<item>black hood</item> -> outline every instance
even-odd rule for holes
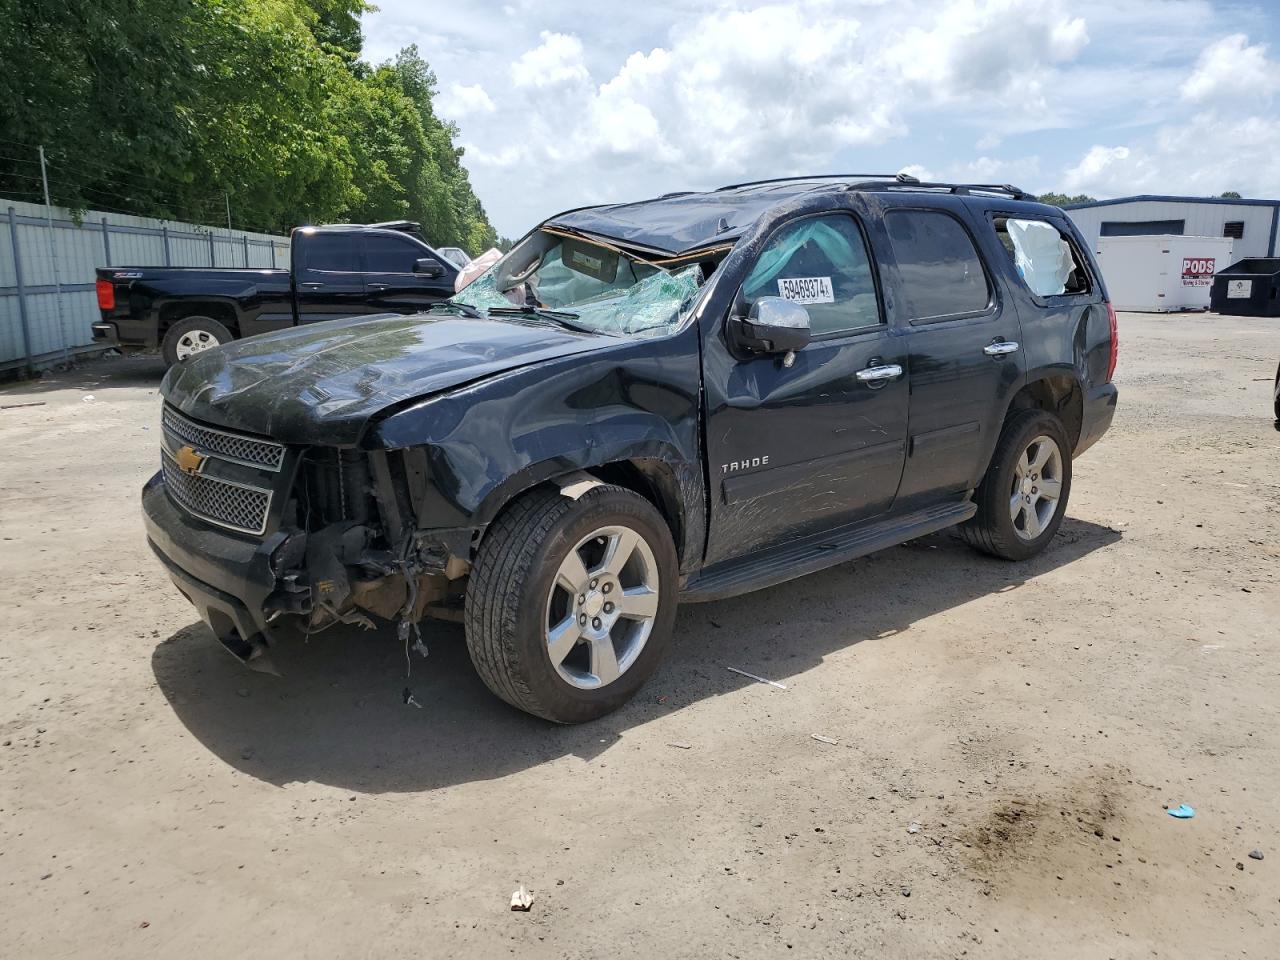
[[[616,338],[583,334],[538,323],[431,315],[401,316],[393,315],[322,322],[246,339],[197,355],[170,370],[160,389],[167,401],[193,418],[230,428],[264,435],[285,443],[339,445],[355,444],[369,419],[386,408],[536,362],[590,351],[619,342]]]

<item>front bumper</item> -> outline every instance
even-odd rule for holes
[[[277,590],[277,581],[270,558],[287,537],[279,532],[260,541],[221,532],[197,520],[175,506],[165,491],[162,474],[157,473],[143,486],[142,502],[147,539],[177,588],[185,595],[222,643],[239,658],[248,662],[260,655],[268,629],[267,600]]]
[[[1114,417],[1119,392],[1112,382],[1091,388],[1085,395],[1083,405],[1081,431],[1073,456],[1078,457],[1096,442],[1110,427]]]

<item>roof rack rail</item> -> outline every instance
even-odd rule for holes
[[[780,183],[828,180],[850,180],[893,179],[901,175],[893,174],[877,174],[856,173],[852,174],[825,174],[771,178],[759,180],[725,185],[717,188],[713,192],[719,192],[748,187]]]
[[[1002,195],[1017,200],[1036,200],[1036,196],[1010,184],[991,184],[932,182],[925,182],[905,174],[900,174],[893,178],[894,182],[886,183],[878,178],[850,184],[846,189],[850,191],[866,191],[903,189],[943,191],[959,195],[976,193]]]
[[[385,229],[413,233],[421,233],[422,229],[421,224],[417,222],[405,220],[395,220],[366,224],[367,228]]]

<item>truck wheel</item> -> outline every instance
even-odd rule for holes
[[[983,552],[1009,560],[1025,560],[1041,552],[1055,534],[1063,518],[1070,490],[1072,465],[1069,440],[1061,422],[1054,414],[1040,410],[1023,410],[1007,420],[987,471],[975,495],[978,511],[960,530],[970,545]]]
[[[470,575],[465,600],[465,634],[470,657],[488,689],[517,708],[557,723],[578,723],[601,717],[625,703],[655,670],[672,635],[678,591],[676,554],[670,531],[659,512],[643,497],[619,487],[601,484],[574,500],[554,490],[536,490],[517,499],[486,532]]]
[[[171,325],[165,334],[162,345],[162,354],[167,364],[171,365],[183,361],[196,354],[232,341],[235,337],[223,324],[209,317],[196,315],[186,317]]]

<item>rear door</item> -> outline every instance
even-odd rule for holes
[[[896,307],[903,330],[911,381],[910,420],[907,455],[897,506],[903,510],[950,498],[976,486],[984,472],[1010,397],[1025,378],[1018,312],[1004,297],[974,238],[970,216],[959,199],[939,198],[937,207],[891,206],[883,219],[895,266]]]
[[[369,307],[372,312],[413,313],[454,294],[453,281],[458,269],[435,255],[430,248],[406,235],[388,231],[367,233],[362,237],[365,265],[365,283]],[[421,260],[428,261],[425,272],[418,266]],[[431,276],[433,265],[440,273]]]
[[[294,235],[294,284],[298,322],[305,323],[353,316],[370,312],[366,305],[362,255],[358,240],[360,233],[354,230],[304,232],[300,230]]]
[[[907,427],[908,385],[904,345],[885,321],[875,267],[867,239],[867,221],[851,209],[793,218],[779,224],[763,243],[743,282],[734,311],[745,311],[761,296],[781,296],[804,303],[811,318],[812,342],[789,358],[777,355],[735,356],[722,334],[704,341],[707,414],[706,437],[712,501],[707,561],[713,562],[747,554],[762,546],[882,514],[892,506],[902,468]]]

